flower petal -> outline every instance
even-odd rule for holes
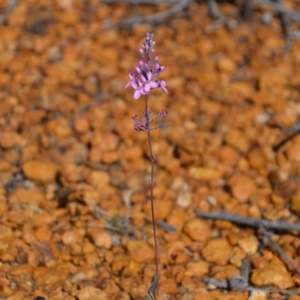
[[[168,93],[167,88],[166,90],[166,85],[165,81],[161,81],[160,84],[159,84],[162,89],[167,93]]]
[[[146,83],[143,90],[147,93],[150,91],[151,87],[149,83]]]
[[[134,89],[138,89],[139,87],[137,83],[138,82],[132,81],[131,80],[131,85]]]
[[[157,88],[159,86],[157,82],[153,81],[151,81],[150,84],[151,88]]]
[[[150,72],[147,72],[147,77],[148,81],[151,81],[152,77],[152,72],[148,71]]]
[[[139,90],[136,90],[134,94],[134,99],[138,100],[137,99],[141,96],[141,94]]]

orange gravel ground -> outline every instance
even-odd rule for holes
[[[251,264],[250,285],[291,291],[284,299],[299,300],[297,293],[300,277],[279,257],[274,249],[262,243],[261,231],[228,222],[199,219],[194,212],[195,207],[204,212],[223,211],[244,216],[299,223],[300,205],[300,137],[296,136],[276,151],[272,149],[289,134],[289,129],[297,123],[300,110],[300,42],[295,40],[289,53],[281,54],[285,44],[278,19],[274,17],[269,26],[260,25],[259,19],[266,8],[256,8],[251,24],[241,23],[232,31],[220,26],[208,35],[207,28],[212,22],[208,17],[206,4],[190,3],[188,14],[153,28],[148,25],[135,25],[131,30],[121,30],[115,27],[99,32],[104,25],[138,14],[148,15],[165,10],[168,6],[147,6],[107,5],[95,0],[28,0],[19,2],[0,30],[0,201],[0,299],[17,300],[43,300],[144,299],[155,271],[148,179],[150,168],[146,134],[134,131],[131,115],[143,115],[143,100],[133,101],[133,89],[124,90],[129,73],[138,62],[138,50],[147,32],[155,32],[156,52],[166,69],[162,75],[167,84],[168,94],[159,89],[149,93],[152,112],[157,113],[164,108],[168,110],[164,129],[153,132],[153,150],[157,161],[155,173],[155,212],[158,219],[176,227],[172,233],[163,226],[158,227],[160,266],[160,282],[158,299],[207,300],[283,299],[281,293],[242,292],[217,289],[203,282],[204,278],[211,277],[224,282],[241,272],[242,259],[249,257]],[[296,267],[300,268],[299,250],[300,242],[297,232],[275,232],[272,237]],[[234,4],[222,3],[219,8],[223,15],[235,9]],[[283,2],[288,7],[300,10],[299,4],[292,0]],[[0,8],[3,12],[7,4],[1,1]]]

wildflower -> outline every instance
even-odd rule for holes
[[[167,94],[166,84],[165,81],[159,79],[159,75],[163,72],[165,68],[164,66],[160,66],[158,62],[159,59],[157,55],[152,61],[152,55],[154,52],[154,47],[155,43],[153,40],[154,35],[147,33],[147,34],[142,47],[138,51],[141,57],[139,63],[139,67],[135,67],[134,71],[129,73],[130,81],[126,84],[125,88],[132,86],[135,90],[134,95],[134,99],[138,100],[141,95],[145,95],[149,93],[151,89],[157,88],[161,87]]]

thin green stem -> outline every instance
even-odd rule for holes
[[[150,130],[147,131],[149,149],[150,155],[151,166],[150,185],[150,193],[151,207],[152,223],[153,227],[154,241],[155,259],[156,271],[155,276],[158,280],[159,276],[159,272],[158,268],[159,268],[158,247],[157,237],[156,230],[156,222],[154,210],[154,200],[153,196],[154,182],[154,171],[155,157],[153,154],[152,147]],[[148,95],[145,95],[145,112],[147,120],[146,128],[150,127],[149,126],[149,116],[147,112],[148,106]]]

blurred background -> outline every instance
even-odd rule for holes
[[[298,123],[300,110],[300,45],[299,40],[300,2],[295,0],[191,1],[38,0],[1,0],[0,5],[0,149],[1,214],[0,237],[3,246],[0,250],[0,267],[3,280],[0,296],[4,299],[32,299],[37,296],[54,299],[144,299],[155,270],[150,214],[149,179],[150,167],[146,133],[133,131],[132,115],[143,116],[144,102],[133,98],[133,88],[124,88],[129,79],[128,75],[138,63],[140,48],[147,32],[153,32],[160,64],[167,67],[160,77],[167,83],[168,95],[158,88],[149,94],[149,104],[155,116],[164,108],[168,111],[163,128],[153,132],[153,150],[156,158],[155,183],[155,207],[159,228],[160,261],[162,278],[160,296],[169,294],[172,299],[225,299],[224,292],[217,290],[207,292],[202,279],[205,275],[225,280],[238,273],[244,258],[256,255],[251,264],[254,270],[281,260],[274,254],[260,251],[254,229],[243,229],[224,221],[204,221],[196,218],[194,210],[197,206],[202,212],[223,211],[251,217],[297,222],[300,211],[299,180],[300,144]],[[294,287],[299,281],[282,262],[283,269],[280,279],[265,279],[265,275],[252,278],[252,284],[260,285],[269,284],[284,289]],[[295,265],[299,265],[297,236],[287,235],[277,239]],[[251,250],[238,244],[238,239],[250,237]],[[220,255],[210,256],[219,249],[227,249],[228,253],[220,260]],[[238,299],[247,299],[249,292],[236,292]],[[217,238],[222,244],[209,244]],[[7,298],[18,294],[22,298]]]

